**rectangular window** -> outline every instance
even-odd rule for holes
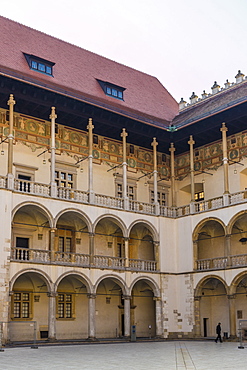
[[[57,310],[58,318],[62,319],[67,319],[72,318],[72,294],[58,294],[58,299]]]
[[[128,195],[129,199],[134,200],[135,197],[134,186],[131,186],[127,185],[127,197]],[[121,184],[117,184],[117,197],[118,197],[122,198],[123,196],[123,185]]]
[[[157,192],[157,199],[159,204],[163,206],[166,206],[166,193],[160,192],[161,191]],[[153,204],[154,200],[154,191],[151,191],[151,201]]]
[[[20,318],[26,319],[30,318],[30,293],[14,293],[14,296],[13,301],[14,299],[13,306],[13,318],[18,319],[22,319]]]
[[[195,201],[200,201],[204,200],[204,192],[203,191],[201,192],[195,193]]]
[[[66,173],[63,169],[63,171],[56,170],[55,173],[55,180],[58,187],[68,188],[70,189],[74,188],[74,177],[72,173],[66,171]]]

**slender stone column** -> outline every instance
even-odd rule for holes
[[[188,143],[190,146],[190,168],[191,186],[191,202],[194,202],[195,200],[195,192],[194,175],[194,157],[193,146],[195,143],[195,142],[192,135],[190,135],[190,141],[189,139]]]
[[[88,133],[88,144],[89,148],[88,163],[88,187],[89,199],[89,203],[94,203],[94,199],[93,182],[93,129],[94,127],[92,122],[92,118],[89,118],[88,127],[87,125]]]
[[[234,295],[228,295],[229,305],[229,312],[230,330],[230,336],[231,338],[235,338],[237,333],[236,332],[236,316],[235,309],[236,295],[232,294]]]
[[[153,177],[154,195],[155,213],[157,216],[160,212],[158,200],[157,183],[157,149],[158,141],[157,143],[155,136],[151,145],[153,146]]]
[[[194,296],[194,318],[195,322],[194,329],[195,337],[200,337],[201,335],[200,317],[200,301],[201,297],[200,296],[196,296],[195,298]]]
[[[232,235],[228,234],[226,235],[225,236],[224,246],[225,248],[225,256],[227,259],[227,266],[231,266],[231,256],[230,258],[231,252],[231,236]]]
[[[130,308],[131,296],[123,296],[124,300],[124,336],[126,337],[130,337]]]
[[[224,123],[222,123],[222,127],[220,130],[222,133],[222,142],[223,158],[223,162],[224,180],[224,191],[223,196],[224,204],[225,206],[229,204],[229,185],[228,166],[227,147],[227,140],[226,133],[228,130]]]
[[[198,270],[197,259],[198,261],[198,240],[194,240],[193,243],[193,249],[194,265],[194,270]]]
[[[174,145],[172,142],[169,150],[171,154],[171,187],[172,203],[172,207],[174,207],[176,206],[175,193],[175,161],[174,154],[175,150]]]
[[[51,261],[55,261],[55,234],[57,229],[55,228],[51,228],[50,233],[50,245],[51,257]]]
[[[51,123],[51,143],[50,147],[51,153],[51,157],[50,176],[50,181],[51,195],[52,197],[56,197],[57,195],[57,186],[55,180],[55,153],[56,149],[55,144],[55,120],[57,117],[57,115],[55,113],[55,107],[51,107],[51,113],[49,119],[50,117]]]
[[[156,264],[156,271],[159,271],[160,269],[160,265],[159,250],[159,243],[158,241],[154,241],[153,243],[154,249],[154,253]]]
[[[89,294],[87,295],[88,299],[88,339],[91,340],[95,340],[95,335],[96,331],[95,326],[95,304],[96,294]]]
[[[48,293],[49,300],[49,304],[48,323],[48,334],[49,340],[53,341],[56,340],[56,293],[54,292],[50,292],[51,293]]]
[[[129,266],[129,238],[122,238],[124,239],[124,243],[125,259],[125,267],[128,268]]]
[[[162,311],[161,313],[162,308],[161,301],[160,297],[154,297],[155,302],[156,320],[156,337],[161,337],[162,335]]]
[[[15,101],[12,93],[9,98],[9,99],[7,103],[9,106],[9,125],[8,144],[8,171],[7,178],[8,186],[9,190],[14,188],[14,184],[13,165],[13,142],[14,138],[13,134],[14,118],[14,109]]]
[[[90,261],[90,265],[93,266],[94,264],[94,253],[95,255],[94,246],[94,238],[95,234],[93,233],[89,233],[89,249]]]
[[[127,210],[129,209],[129,201],[127,193],[127,171],[126,152],[126,138],[128,135],[124,127],[121,134],[122,139],[123,151],[123,161],[122,165],[123,169],[123,193],[124,205],[124,209]]]

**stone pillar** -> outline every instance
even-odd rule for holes
[[[188,143],[190,146],[190,169],[191,187],[191,202],[194,202],[195,200],[195,192],[194,175],[194,157],[193,146],[195,143],[195,142],[192,135],[190,135],[190,141],[189,139]]]
[[[193,240],[193,250],[194,266],[194,270],[198,270],[197,259],[198,261],[198,240]]]
[[[127,193],[127,171],[126,152],[126,138],[128,135],[124,127],[121,134],[122,139],[123,151],[123,161],[122,165],[123,169],[123,193],[124,205],[124,209],[127,210],[129,209],[129,201]]]
[[[234,295],[228,295],[229,305],[229,313],[230,331],[230,338],[235,338],[237,334],[236,331],[236,314],[235,309],[236,295],[232,294]]]
[[[88,187],[89,199],[89,203],[94,203],[94,199],[93,182],[93,129],[94,127],[92,122],[92,118],[89,118],[88,127],[87,125],[88,133],[88,144],[89,148],[88,163]]]
[[[231,256],[230,258],[231,252],[231,236],[232,235],[229,234],[225,235],[225,241],[224,245],[225,251],[225,256],[227,259],[227,266],[231,266]]]
[[[96,294],[89,294],[87,295],[88,299],[88,340],[95,340],[95,335],[96,331],[95,326],[95,304]]]
[[[171,154],[171,194],[172,202],[171,206],[174,207],[176,206],[175,193],[175,161],[174,154],[175,150],[174,145],[172,142],[169,150]]]
[[[194,318],[195,322],[194,327],[194,333],[195,337],[201,337],[201,333],[200,316],[200,301],[201,297],[200,296],[196,296],[195,298],[194,296]]]
[[[159,256],[160,258],[159,254],[160,256],[159,249],[159,243],[158,241],[154,241],[153,243],[154,249],[154,253],[156,264],[156,270],[159,271],[160,269],[160,259]]]
[[[95,255],[94,246],[94,238],[95,234],[93,233],[89,233],[89,249],[90,261],[90,265],[93,266],[94,264],[94,253]]]
[[[131,296],[123,296],[124,300],[124,336],[128,338],[129,336],[130,338],[130,310]]]
[[[220,130],[222,133],[222,142],[223,158],[223,162],[224,180],[224,186],[223,201],[225,206],[229,204],[229,187],[228,170],[228,166],[227,147],[227,140],[226,133],[228,130],[224,123],[222,123],[222,127]]]
[[[124,239],[124,243],[125,259],[125,267],[128,268],[129,266],[129,238],[126,237],[122,239]]]
[[[48,323],[48,337],[50,341],[52,341],[56,340],[56,293],[54,292],[50,292],[51,293],[48,293],[49,300],[49,304]]]
[[[156,337],[161,337],[163,332],[162,327],[162,308],[161,301],[160,297],[154,297],[155,302],[156,320]]]
[[[55,181],[55,154],[56,150],[55,143],[55,120],[57,117],[57,115],[55,113],[55,107],[51,107],[51,113],[49,119],[50,117],[51,123],[51,143],[50,147],[51,153],[51,157],[50,176],[50,181],[51,195],[52,197],[56,197],[57,195],[57,185]]]
[[[160,212],[158,200],[157,183],[157,149],[158,141],[157,143],[155,136],[151,145],[153,146],[153,177],[154,195],[155,214],[158,215],[159,215]]]
[[[51,260],[52,262],[55,261],[55,250],[56,252],[55,243],[55,239],[56,235],[55,234],[57,229],[55,228],[51,228],[50,231],[50,246],[51,256]]]
[[[7,103],[9,106],[9,125],[8,144],[8,167],[7,182],[9,190],[14,188],[14,183],[13,164],[13,142],[14,138],[13,134],[14,124],[14,109],[15,101],[12,93],[9,98],[9,99]]]

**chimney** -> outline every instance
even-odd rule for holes
[[[213,86],[211,87],[212,91],[212,94],[217,94],[215,93],[219,92],[220,87],[217,83],[216,81],[215,81]]]
[[[198,97],[193,91],[192,94],[190,98],[191,104],[193,104],[197,102]]]
[[[236,83],[239,83],[243,81],[245,75],[239,70],[237,75],[235,77],[236,79]]]
[[[183,99],[182,97],[179,103],[179,110],[180,110],[184,109],[187,103],[187,102],[183,100]]]
[[[202,98],[203,99],[204,99],[209,95],[204,91],[206,90],[203,90],[203,94],[201,94]]]
[[[225,88],[229,88],[231,85],[231,83],[227,80],[229,79],[227,79],[224,85],[225,85]]]

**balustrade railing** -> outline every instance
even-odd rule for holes
[[[66,252],[55,252],[55,262],[59,263],[60,264],[64,264],[75,265],[79,266],[88,267],[90,264],[90,256],[87,254],[72,253]]]
[[[143,260],[133,259],[129,259],[129,266],[131,270],[144,271],[156,271],[157,269],[157,265],[156,261]]]
[[[140,202],[132,200],[129,200],[129,209],[132,211],[140,213],[150,214],[154,215],[155,213],[155,206],[152,202],[151,204],[149,203]]]
[[[6,188],[7,186],[7,178],[3,176],[0,176],[0,188]]]
[[[17,191],[27,193],[36,194],[34,195],[49,196],[50,194],[50,186],[46,184],[37,183],[32,181],[16,179],[14,181],[14,189]]]
[[[102,256],[101,256],[98,255],[94,256],[94,266],[98,268],[109,268],[113,269],[117,268],[117,269],[126,267],[125,266],[125,258],[118,257]]]
[[[103,195],[99,194],[95,194],[95,204],[107,207],[120,209],[124,209],[124,202],[123,198],[120,198]]]
[[[232,204],[236,204],[241,203],[247,201],[247,191],[243,191],[241,192],[233,193],[229,195],[230,202],[231,206]]]
[[[193,205],[188,205],[177,207],[160,206],[160,210],[159,215],[166,217],[174,218],[207,211],[224,207],[223,195],[220,197],[214,198],[207,200],[193,203]],[[19,179],[14,179],[14,190],[18,192],[27,193],[43,196],[50,196],[50,185],[38,183],[31,181]],[[57,189],[57,198],[88,204],[89,202],[89,193],[85,191],[81,191],[69,188],[59,187]],[[124,199],[95,193],[93,205],[98,205],[100,206],[118,209],[124,209]],[[156,215],[155,205],[152,203],[147,203],[129,199],[129,205],[128,210],[139,213],[154,215]],[[247,191],[237,192],[238,193],[229,194],[229,205],[237,204],[247,202]],[[0,188],[7,188],[7,178],[3,176],[0,176]]]
[[[240,266],[246,266],[247,264],[247,254],[243,255],[238,255],[230,256],[231,264],[231,266],[235,267]]]
[[[25,261],[41,263],[49,263],[51,259],[51,252],[47,250],[31,249],[27,248],[23,248],[13,247],[11,250],[11,260],[14,261]]]

